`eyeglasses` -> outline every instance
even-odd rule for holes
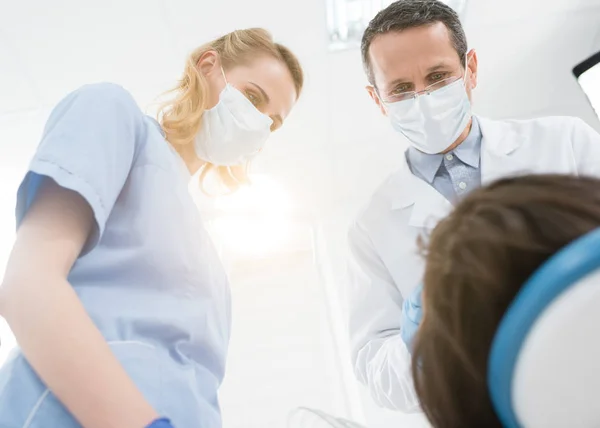
[[[382,98],[380,94],[380,99],[385,103],[393,103],[407,100],[416,98],[422,95],[428,95],[449,85],[463,78],[461,77],[454,76],[449,78],[443,79],[432,84],[427,87],[421,91],[410,91],[393,94],[386,95]]]

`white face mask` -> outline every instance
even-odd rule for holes
[[[415,148],[422,152],[429,154],[441,153],[451,146],[465,129],[471,118],[471,105],[466,91],[464,78],[431,93],[419,95],[415,98],[388,104],[386,106],[393,128],[404,135]],[[468,68],[465,68],[465,79],[467,74]]]
[[[195,150],[198,157],[215,165],[226,166],[239,165],[249,160],[263,148],[271,132],[272,119],[259,111],[241,92],[229,84],[225,78],[226,85],[220,95],[220,99],[216,106],[203,112],[201,128],[195,139]]]

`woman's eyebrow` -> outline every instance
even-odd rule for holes
[[[271,101],[270,98],[264,90],[264,89],[257,84],[253,82],[248,82],[252,85],[258,90],[266,101],[268,103]]]

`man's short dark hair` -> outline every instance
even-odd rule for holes
[[[458,15],[452,8],[438,0],[398,0],[379,12],[370,22],[363,35],[361,46],[361,52],[364,68],[370,83],[375,85],[369,50],[372,42],[375,37],[391,32],[399,32],[407,29],[429,25],[441,22],[446,26],[449,32],[451,41],[462,63],[464,63],[468,46],[465,34]]]

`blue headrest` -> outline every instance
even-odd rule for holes
[[[513,385],[516,364],[524,342],[533,325],[555,299],[591,273],[600,269],[600,228],[571,243],[552,257],[534,273],[521,289],[506,312],[498,328],[491,347],[488,370],[488,386],[493,404],[500,419],[506,428],[521,428],[513,404]]]

